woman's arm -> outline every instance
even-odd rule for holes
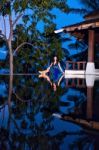
[[[51,67],[53,64],[52,62],[49,67],[45,70],[41,71],[38,72],[41,74],[43,74],[41,73],[45,74],[49,72]]]
[[[58,61],[58,65],[61,72],[64,73],[64,72],[59,62]]]

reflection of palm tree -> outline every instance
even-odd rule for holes
[[[89,135],[83,135],[82,137],[77,140],[76,140],[72,143],[70,145],[70,149],[73,149],[71,150],[76,149],[80,149],[78,150],[83,149],[94,149],[94,139],[93,138],[88,136]]]
[[[9,125],[10,125],[10,119],[11,119],[11,97],[12,97],[12,90],[13,90],[13,78],[12,75],[10,74],[10,76],[9,76],[9,84],[6,85],[6,82],[5,84],[7,89],[8,88],[8,97],[7,97],[7,100],[2,106],[0,109],[4,111],[2,111],[3,120],[2,121],[4,121],[6,113],[8,113],[7,128],[9,128]],[[8,110],[5,111],[5,109],[7,109],[8,108]],[[8,85],[8,86],[7,86]],[[3,123],[3,122],[2,122]]]

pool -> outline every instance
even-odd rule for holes
[[[99,103],[98,99],[99,95],[99,81],[97,80],[95,81],[94,86],[86,86],[86,81],[78,78],[73,79],[71,78],[67,79],[63,76],[59,76],[59,80],[55,81],[53,79],[50,83],[46,78],[41,78],[37,75],[14,75],[13,84],[11,87],[9,80],[10,76],[6,75],[1,75],[0,78],[0,149],[7,150],[15,149],[30,150],[81,150],[98,150],[99,148],[99,107],[98,109]]]

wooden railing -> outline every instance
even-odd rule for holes
[[[86,68],[86,61],[80,61],[76,62],[70,61],[66,61],[66,70],[71,70],[69,69],[74,70],[85,70]]]
[[[66,87],[72,87],[85,88],[86,86],[85,79],[75,78],[71,78],[73,79],[66,79]]]

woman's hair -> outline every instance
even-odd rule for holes
[[[59,60],[57,55],[53,55],[52,57],[51,55],[50,63],[53,63],[54,61],[54,57],[57,57],[57,63]]]

